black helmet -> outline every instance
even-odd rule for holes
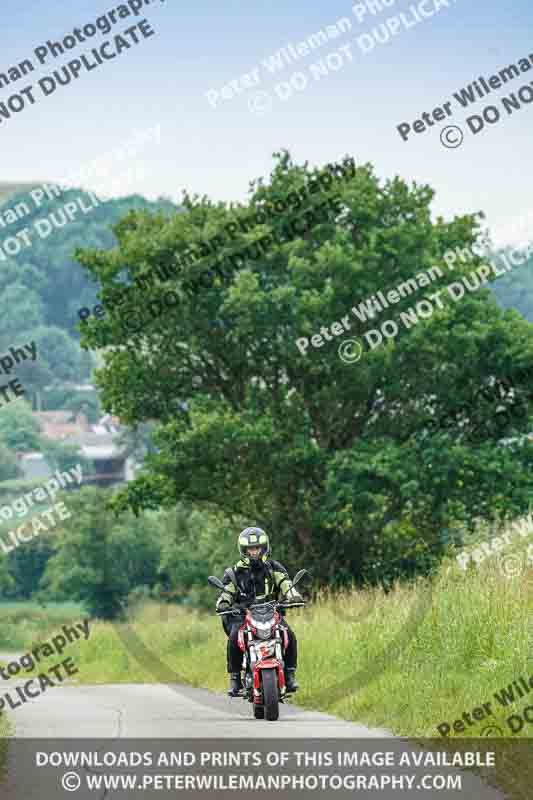
[[[247,527],[239,533],[238,544],[241,557],[246,563],[257,564],[266,561],[270,553],[270,549],[269,538],[265,531],[257,527]],[[249,547],[261,547],[261,556],[257,559],[250,559],[247,551]]]

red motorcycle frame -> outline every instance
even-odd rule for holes
[[[277,671],[279,698],[282,702],[286,692],[283,656],[272,657],[271,641],[277,642],[279,636],[282,654],[286,651],[288,644],[288,634],[286,628],[280,625],[282,617],[274,606],[271,629],[272,639],[268,641],[253,638],[258,633],[251,611],[259,607],[255,605],[248,609],[244,621],[239,630],[238,639],[238,644],[244,656],[243,666],[246,674],[247,668],[251,668],[253,684],[253,703],[257,705],[264,705],[263,701],[262,686],[260,671],[267,669]],[[251,660],[248,652],[250,646],[255,648],[255,658]],[[248,648],[245,638],[248,634]],[[261,604],[262,607],[269,604]]]

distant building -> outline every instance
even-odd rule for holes
[[[90,427],[86,416],[82,414],[77,415],[70,411],[42,411],[33,413],[33,415],[39,422],[41,426],[43,435],[47,438],[56,441],[63,441],[67,439],[71,436],[79,434],[81,430],[88,430]]]
[[[53,471],[49,466],[40,452],[32,452],[28,453],[18,453],[17,455],[19,466],[23,474],[24,479],[29,480],[36,480],[40,478],[46,478],[52,475]]]
[[[83,485],[93,484],[102,488],[134,479],[135,463],[126,453],[126,449],[118,443],[123,429],[118,418],[108,414],[101,418],[96,425],[91,425],[84,414],[65,411],[33,412],[41,425],[43,435],[54,441],[77,446],[81,454],[92,466],[92,474],[84,476]],[[30,479],[51,476],[54,470],[49,467],[40,452],[21,454],[19,462],[25,478]]]
[[[134,477],[134,467],[131,459],[126,457],[124,448],[120,447],[117,443],[119,432],[98,431],[94,432],[85,432],[69,438],[68,442],[79,446],[84,457],[92,464],[95,474],[86,478],[83,483],[93,483],[98,486],[104,487],[130,480]]]

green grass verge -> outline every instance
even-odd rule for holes
[[[2,771],[5,764],[6,753],[7,751],[4,740],[14,735],[15,729],[12,721],[4,711],[0,717],[0,779],[2,776]],[[0,665],[4,665],[1,661]]]
[[[76,603],[50,603],[40,604],[32,602],[2,602],[0,606],[0,651],[30,650],[32,644],[44,641],[62,625],[81,621],[85,615],[81,605]]]
[[[482,565],[479,572],[462,573],[455,565],[446,564],[430,590],[426,581],[411,587],[398,587],[387,596],[380,589],[321,598],[313,606],[291,613],[290,620],[298,636],[300,658],[299,678],[302,688],[293,702],[386,728],[403,735],[439,736],[436,725],[460,718],[462,713],[493,699],[492,694],[519,677],[533,675],[531,614],[533,609],[533,569],[518,578],[505,580],[494,561]],[[221,690],[226,689],[225,640],[219,619],[172,605],[146,604],[129,627],[154,656],[146,661],[134,643],[126,648],[123,640],[128,634],[127,626],[108,623],[91,624],[90,642],[69,645],[68,650],[80,664],[81,680],[88,683],[154,681],[158,663],[166,665],[169,679],[177,676],[191,685]],[[478,735],[487,722],[481,722],[456,736]],[[508,710],[501,708],[497,716],[486,719],[503,727]],[[33,643],[19,635],[19,647]],[[46,626],[51,634],[57,625],[50,623]],[[42,642],[49,633],[42,633],[39,638]],[[527,724],[519,735],[527,735]],[[522,706],[516,702],[510,712]]]
[[[84,618],[84,613],[81,605],[76,603],[48,603],[41,605],[31,602],[2,602],[0,606],[0,650],[7,655],[11,651],[23,653],[28,651],[33,646],[50,638],[54,633],[58,633],[61,625],[78,622]],[[12,719],[4,712],[0,717],[0,775],[5,754],[1,740],[14,735],[16,730]],[[18,677],[32,676],[55,665],[60,660],[56,655],[43,661],[41,670],[37,664],[35,669],[30,672],[22,669]],[[65,651],[65,658],[77,649],[73,643]],[[5,691],[9,691],[9,683],[2,680],[1,684]],[[0,661],[0,666],[6,666],[9,660],[5,658]],[[74,676],[68,680],[74,680],[78,676]]]
[[[14,731],[14,728],[12,723],[4,713],[0,718],[0,740],[8,737],[12,735]],[[0,742],[0,763],[1,759],[2,747]]]
[[[490,700],[495,714],[454,736],[479,736],[484,726],[491,721],[508,731],[504,719],[527,704],[528,696],[505,709],[494,701],[493,694],[522,676],[527,680],[533,675],[533,624],[533,567],[528,567],[519,577],[506,580],[493,557],[482,564],[478,571],[462,572],[454,562],[446,562],[432,583],[423,580],[410,587],[400,586],[387,595],[379,589],[323,597],[306,609],[290,612],[289,621],[297,633],[299,646],[299,680],[302,687],[293,701],[301,706],[320,709],[342,717],[389,729],[397,734],[424,737],[441,737],[436,726],[445,721],[451,722]],[[193,686],[225,691],[225,638],[218,618],[172,605],[146,604],[127,627],[108,623],[94,624],[89,644],[79,646],[81,681],[92,683],[119,681],[155,681],[159,663],[166,665],[169,680],[177,677]],[[134,641],[125,647],[124,641],[132,630],[152,655],[147,660]],[[528,736],[527,723],[519,736]]]
[[[495,556],[490,557],[477,568],[462,572],[454,560],[445,562],[432,582],[421,580],[409,587],[398,586],[388,594],[376,589],[321,597],[310,607],[290,613],[290,622],[298,635],[300,690],[292,702],[302,707],[315,709],[414,738],[438,738],[438,745],[445,745],[436,727],[445,721],[450,724],[484,703],[491,702],[493,714],[455,734],[451,738],[479,737],[489,722],[501,727],[504,736],[512,738],[505,719],[533,702],[533,692],[504,709],[495,701],[494,694],[521,676],[528,681],[533,674],[532,646],[533,642],[533,568],[525,563],[526,541],[520,543],[524,566],[521,576],[506,579]],[[80,680],[87,683],[175,681],[219,691],[226,691],[225,656],[226,640],[218,618],[177,607],[148,603],[135,615],[129,627],[98,623],[92,631],[90,646],[83,647],[79,654]],[[524,782],[530,787],[533,776],[529,761],[498,770],[498,783],[513,799],[530,796],[521,793]],[[533,728],[526,723],[517,737],[529,737]],[[147,659],[140,640],[151,654]],[[139,641],[131,641],[132,631]]]
[[[0,719],[0,783],[4,780],[7,775],[8,770],[7,763],[7,759],[9,744],[8,739],[15,733],[12,725],[4,714]]]

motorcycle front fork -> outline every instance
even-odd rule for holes
[[[244,687],[243,698],[248,701],[253,702],[254,698],[253,693],[253,676],[251,671],[249,667],[243,664],[244,676]],[[286,695],[285,692],[279,698],[279,702],[283,702]]]

